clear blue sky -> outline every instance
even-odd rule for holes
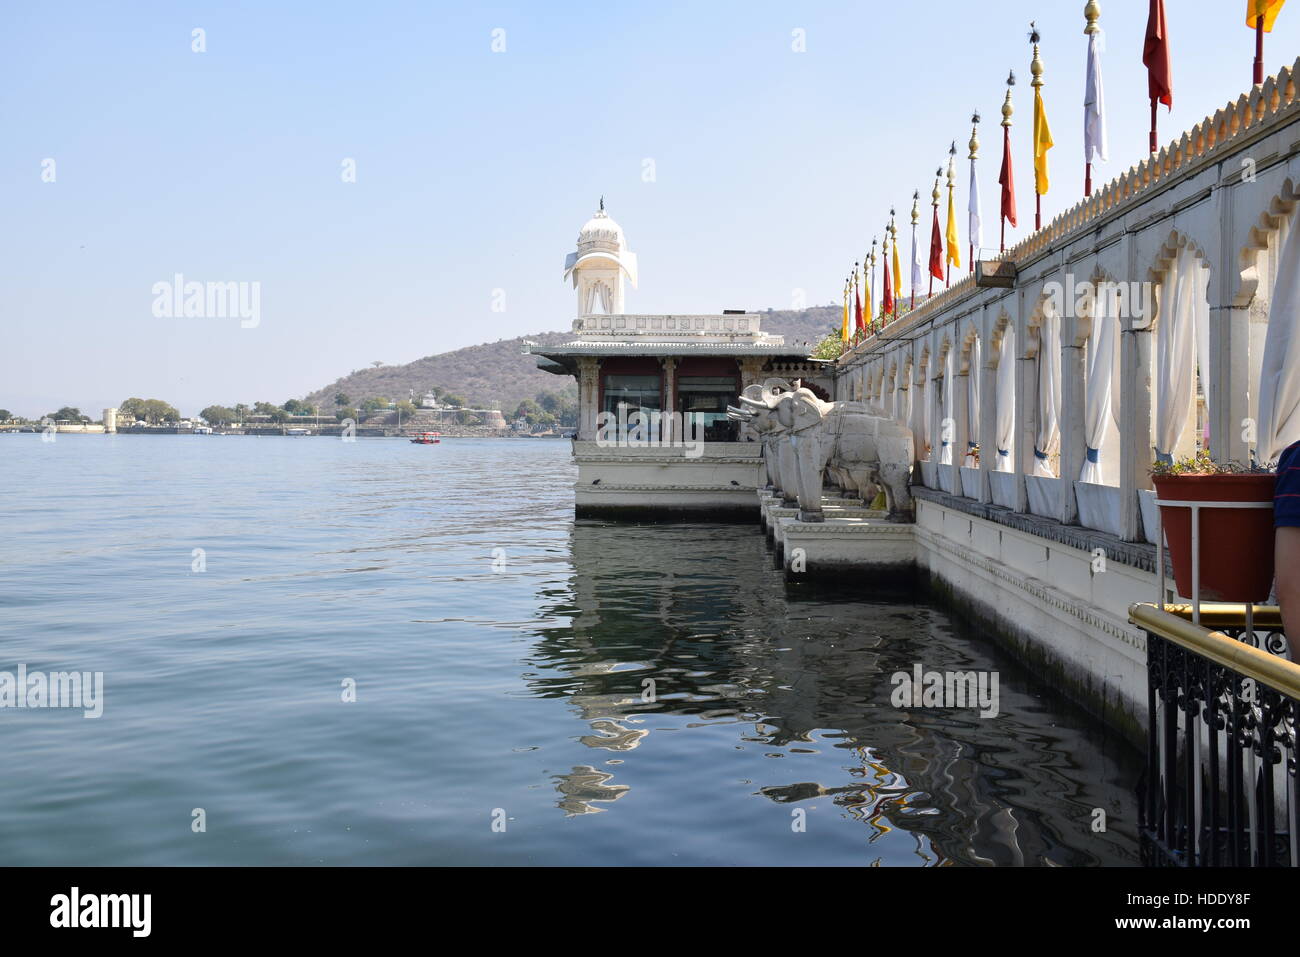
[[[167,399],[189,414],[208,404],[297,397],[375,359],[391,363],[518,334],[569,328],[575,294],[561,282],[562,261],[601,193],[641,259],[641,289],[629,292],[629,312],[693,312],[789,306],[797,288],[814,304],[838,300],[842,279],[896,205],[904,222],[914,188],[927,192],[953,138],[961,150],[959,205],[966,205],[965,147],[972,108],[984,113],[982,177],[987,245],[995,244],[1000,105],[1009,68],[1018,73],[1015,149],[1023,235],[1032,222],[1028,21],[1036,17],[1044,34],[1045,96],[1055,141],[1048,218],[1082,194],[1083,0],[902,3],[663,2],[542,4],[248,3],[10,4],[1,33],[0,302],[0,406],[33,417],[68,403],[94,413],[131,395]],[[1249,88],[1253,35],[1243,24],[1245,0],[1167,0],[1175,86],[1174,113],[1160,112],[1163,142]],[[1147,4],[1103,0],[1104,65],[1112,159],[1096,175],[1106,182],[1144,154],[1148,111],[1141,51]],[[261,325],[244,330],[236,319],[154,318],[152,286],[180,271],[187,279],[261,282]],[[1300,2],[1283,11],[1265,49],[1268,73],[1300,55]],[[205,29],[207,52],[191,53],[192,28]],[[357,183],[341,182],[341,162],[356,159]],[[56,160],[56,182],[41,182],[43,159]],[[493,29],[505,29],[506,52],[491,52]],[[791,50],[794,29],[806,30],[806,53]],[[505,289],[506,312],[492,312],[493,289]],[[643,159],[655,160],[656,182],[642,182]]]

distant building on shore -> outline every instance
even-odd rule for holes
[[[830,365],[790,350],[783,338],[762,332],[759,314],[727,309],[720,314],[642,315],[624,313],[624,281],[638,282],[637,257],[629,250],[622,228],[606,213],[603,202],[580,232],[576,248],[565,260],[563,276],[576,290],[577,316],[572,325],[574,339],[558,346],[528,346],[543,370],[578,380],[579,414],[573,453],[579,469],[574,501],[578,515],[642,515],[655,513],[732,516],[756,520],[755,490],[763,481],[760,445],[727,418],[727,405],[738,405],[741,391],[770,377],[798,379],[826,399],[834,387]]]

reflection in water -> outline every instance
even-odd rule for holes
[[[1030,676],[981,636],[964,631],[939,610],[905,596],[870,601],[871,587],[829,590],[785,583],[756,528],[727,526],[636,526],[578,522],[571,531],[571,588],[549,594],[525,680],[536,697],[565,699],[590,731],[577,739],[594,751],[619,753],[607,772],[583,765],[555,778],[560,807],[568,816],[607,809],[636,790],[616,780],[685,728],[713,731],[735,725],[734,750],[759,750],[765,780],[748,780],[753,799],[796,807],[831,802],[841,815],[862,823],[865,844],[880,846],[877,863],[1053,865],[1136,863],[1132,795],[1138,758],[1123,742]],[[981,720],[977,709],[894,708],[889,675],[919,664],[926,670],[999,672],[1000,715]],[[683,761],[679,786],[692,789],[697,769]],[[787,780],[790,771],[815,768],[821,780]],[[1106,830],[1094,831],[1095,808],[1106,813]]]

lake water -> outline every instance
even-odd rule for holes
[[[987,640],[928,604],[874,595],[869,582],[838,590],[786,585],[758,526],[633,526],[574,521],[569,442],[454,439],[427,448],[399,440],[169,436],[0,435],[0,670],[104,672],[104,710],[97,720],[70,709],[0,709],[7,770],[0,778],[0,864],[1136,864],[1136,754],[1026,673]],[[892,673],[924,669],[997,671],[1001,713],[985,720],[972,710],[894,708]],[[202,809],[207,831],[194,832],[194,809]]]

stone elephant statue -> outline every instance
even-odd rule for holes
[[[775,409],[763,396],[792,391],[790,384],[784,379],[768,379],[761,385],[751,385],[744,390],[741,398],[745,405],[741,408],[728,406],[728,417],[751,431],[762,444],[762,453],[768,485],[782,494],[785,504],[796,504],[796,490],[790,480],[783,481],[782,464],[788,477],[793,475],[794,459],[784,440],[787,430],[779,420]]]
[[[808,389],[797,387],[788,391],[768,390],[765,385],[760,398],[740,397],[745,407],[758,415],[763,409],[771,412],[783,430],[773,430],[782,489],[788,497],[792,492],[798,501],[801,521],[823,521],[821,502],[823,484],[828,474],[839,484],[870,502],[878,488],[884,491],[891,518],[910,517],[913,503],[908,489],[914,456],[912,431],[860,402],[823,402]]]

